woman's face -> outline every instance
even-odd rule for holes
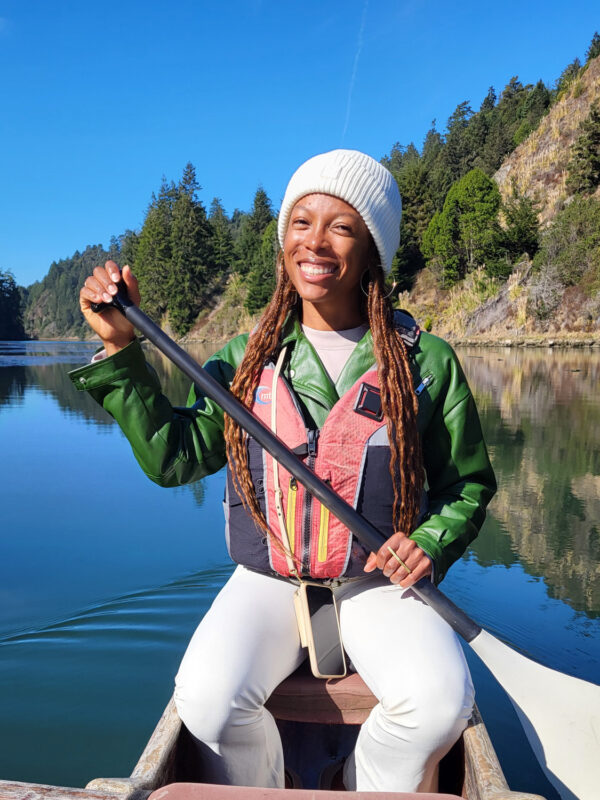
[[[368,268],[368,261],[372,246],[372,238],[362,218],[354,208],[342,200],[326,194],[311,194],[300,199],[292,209],[283,247],[285,268],[302,302],[303,323],[314,328],[341,330],[362,324],[360,285],[361,276]]]

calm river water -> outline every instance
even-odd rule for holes
[[[221,503],[224,478],[222,472],[188,488],[162,490],[144,477],[117,426],[86,394],[73,390],[66,371],[87,361],[95,346],[79,342],[0,343],[0,778],[82,787],[92,777],[128,775],[171,694],[173,677],[189,636],[232,569],[224,547]],[[488,349],[458,350],[476,398],[500,488],[479,539],[443,582],[442,589],[491,633],[546,666],[600,683],[600,352]],[[512,788],[556,798],[537,767],[507,697],[467,647],[479,705]],[[184,403],[188,382],[155,353],[150,355],[173,402]],[[200,360],[209,353],[192,350]]]

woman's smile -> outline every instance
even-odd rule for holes
[[[324,276],[329,276],[335,273],[337,269],[337,266],[332,264],[316,260],[307,260],[309,259],[299,262],[299,267],[305,277],[312,278]]]

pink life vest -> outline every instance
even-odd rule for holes
[[[298,402],[284,378],[278,377],[276,419],[277,435],[295,452],[306,458],[306,463],[341,496],[381,530],[386,537],[392,534],[393,487],[389,469],[390,456],[386,422],[381,411],[377,371],[373,369],[364,374],[333,407],[320,431],[307,430]],[[314,498],[280,465],[278,471],[286,529],[290,547],[301,566],[301,575],[321,579],[363,574],[363,567],[368,553],[344,525]],[[285,555],[257,527],[241,503],[232,476],[228,473],[226,503],[226,534],[229,551],[233,560],[264,572],[290,576],[290,570]],[[281,542],[282,538],[275,502],[273,458],[249,438],[249,466],[256,493],[272,534]],[[267,365],[261,375],[252,410],[268,427],[271,422],[271,403],[274,368]]]

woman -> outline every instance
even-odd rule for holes
[[[441,340],[420,331],[409,316],[393,311],[383,284],[399,242],[401,200],[393,176],[374,159],[356,151],[338,150],[311,158],[296,171],[286,190],[277,225],[281,247],[276,292],[251,336],[236,337],[207,363],[207,369],[266,421],[271,421],[285,441],[388,537],[378,552],[370,554],[233,423],[192,386],[187,409],[173,409],[144,360],[130,324],[114,310],[95,316],[89,304],[111,299],[121,272],[112,261],[95,269],[80,292],[83,315],[104,342],[107,358],[71,373],[76,386],[87,389],[121,425],[143,469],[157,484],[171,486],[195,480],[228,464],[226,510],[228,547],[239,565],[194,634],[177,675],[175,695],[179,714],[197,742],[210,781],[237,785],[284,786],[284,766],[278,731],[264,704],[274,688],[304,660],[292,604],[299,574],[332,584],[338,602],[343,643],[352,664],[380,701],[361,729],[355,750],[343,766],[343,781],[348,790],[435,791],[437,764],[466,727],[473,703],[472,684],[460,645],[447,625],[408,588],[426,575],[439,581],[478,532],[495,485],[472,396],[453,351]],[[121,273],[133,300],[139,302],[138,284],[127,266]],[[271,415],[274,387],[279,395]]]

